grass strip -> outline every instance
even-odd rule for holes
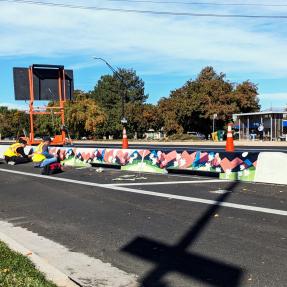
[[[20,254],[9,249],[7,245],[0,241],[0,287],[56,287],[56,285],[46,280],[44,275],[36,269],[33,263],[26,257]]]

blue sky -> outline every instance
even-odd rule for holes
[[[93,55],[104,58],[115,66],[135,69],[140,77],[145,81],[146,91],[149,95],[149,102],[155,103],[162,97],[167,97],[170,91],[180,87],[189,79],[194,78],[204,66],[211,65],[219,72],[224,72],[231,82],[237,83],[248,79],[258,84],[262,109],[287,106],[287,19],[276,20],[272,19],[260,19],[185,17],[162,15],[137,14],[49,7],[0,1],[0,105],[6,104],[10,106],[28,106],[21,102],[14,102],[12,71],[13,66],[28,66],[34,63],[62,64],[66,67],[74,69],[75,87],[86,91],[91,90],[102,74],[111,73],[102,62],[92,60]],[[142,3],[106,1],[78,1],[54,0],[53,2],[79,4],[102,7],[182,12],[233,14],[287,15],[287,7],[229,6]],[[252,3],[287,4],[279,0],[274,2],[253,0]],[[234,0],[229,3],[246,3],[248,2]],[[209,1],[223,3],[218,1]]]

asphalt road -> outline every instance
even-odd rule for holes
[[[128,173],[115,170],[105,170],[101,174],[92,169],[68,169],[63,173],[48,179],[21,174],[13,174],[5,171],[16,171],[39,174],[39,170],[29,165],[21,166],[8,166],[0,163],[0,220],[8,221],[12,218],[22,218],[12,223],[21,226],[64,245],[70,249],[98,258],[128,272],[139,275],[139,280],[144,287],[224,286],[228,287],[247,286],[285,287],[287,280],[287,186],[233,182],[224,182],[214,179],[192,176],[141,174]],[[74,183],[68,179],[81,181]],[[133,181],[130,176],[136,176]],[[54,180],[59,178],[63,181]]]

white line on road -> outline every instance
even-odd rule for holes
[[[252,206],[232,203],[226,202],[218,202],[218,201],[199,198],[185,196],[163,193],[149,191],[133,189],[125,187],[101,184],[81,181],[64,178],[54,177],[24,172],[12,170],[0,169],[0,171],[8,173],[23,175],[29,176],[31,177],[42,178],[61,182],[65,182],[83,185],[99,187],[112,190],[123,191],[136,194],[140,194],[159,197],[170,199],[183,200],[181,201],[194,202],[201,203],[211,205],[217,205],[232,208],[244,210],[253,211],[264,213],[287,216],[287,211],[283,210],[273,209],[262,207]]]
[[[137,186],[142,185],[146,186],[151,185],[165,185],[184,184],[190,184],[213,183],[229,182],[231,181],[224,180],[220,180],[216,179],[218,180],[203,180],[185,181],[175,181],[157,182],[143,182],[127,183],[109,184],[104,184],[104,186]]]
[[[226,202],[220,202],[218,201],[199,198],[185,196],[170,194],[156,192],[141,190],[133,189],[125,187],[121,187],[119,186],[115,187],[109,186],[108,188],[116,190],[127,191],[127,192],[141,194],[154,196],[166,198],[170,199],[174,199],[192,202],[202,203],[212,205],[217,205],[239,209],[251,211],[255,211],[260,212],[287,216],[287,211],[267,208],[238,204]]]

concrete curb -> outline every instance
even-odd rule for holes
[[[78,287],[80,286],[71,281],[67,275],[63,273],[53,266],[51,265],[39,256],[32,251],[27,249],[19,243],[17,242],[13,239],[1,232],[0,233],[0,240],[7,244],[9,248],[16,252],[17,252],[29,258],[35,265],[37,269],[45,275],[47,280],[51,281],[55,284],[60,287]]]

